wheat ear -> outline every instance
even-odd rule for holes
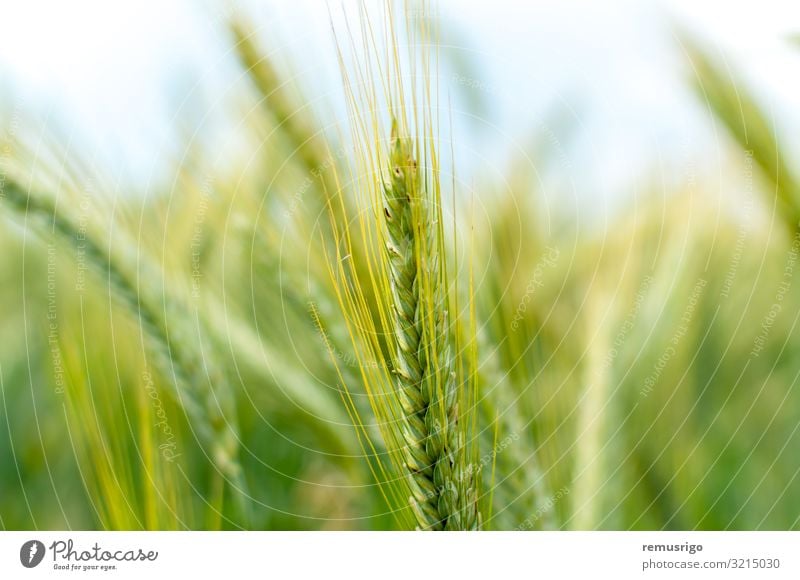
[[[131,261],[104,250],[101,240],[105,235],[97,231],[97,225],[80,227],[78,217],[69,215],[68,204],[63,204],[57,208],[53,197],[37,192],[28,192],[14,180],[8,180],[2,197],[10,207],[47,225],[51,231],[74,246],[80,246],[88,264],[100,275],[106,278],[115,297],[134,314],[148,340],[149,349],[163,372],[175,379],[173,394],[186,411],[197,434],[211,447],[211,459],[219,471],[231,480],[241,491],[235,495],[240,502],[245,489],[243,475],[238,459],[238,438],[234,412],[234,401],[221,369],[199,348],[191,347],[193,334],[183,321],[192,318],[184,311],[180,302],[167,295],[161,297],[150,295],[135,283],[136,273],[129,268]],[[165,287],[157,282],[161,276],[149,263],[138,257],[140,275],[150,281],[152,287]],[[239,505],[243,517],[248,515],[244,505]],[[158,315],[160,307],[165,311],[165,317]]]
[[[435,211],[427,206],[411,140],[398,137],[396,124],[393,128],[390,162],[391,177],[384,187],[387,248],[392,294],[394,335],[396,344],[395,369],[397,392],[403,413],[402,435],[405,444],[403,455],[411,492],[410,502],[420,528],[432,530],[474,529],[479,524],[470,477],[465,476],[464,442],[457,425],[457,385],[452,363],[447,315],[447,300],[439,266],[441,248],[435,225]]]

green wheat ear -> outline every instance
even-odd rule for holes
[[[436,92],[427,80],[405,86],[403,70],[408,64],[411,79],[432,79],[429,55],[423,50],[404,63],[393,31],[398,23],[394,5],[388,4],[384,15],[387,31],[386,37],[367,36],[367,51],[379,56],[387,48],[389,63],[354,58],[351,65],[340,49],[339,61],[349,103],[354,115],[351,126],[356,157],[347,168],[352,189],[338,188],[329,212],[335,244],[323,246],[337,298],[359,362],[362,382],[383,441],[373,442],[363,419],[354,423],[367,456],[377,459],[371,467],[387,502],[401,526],[429,530],[477,530],[481,525],[478,497],[476,422],[477,358],[475,335],[474,287],[470,278],[469,309],[459,309],[459,293],[456,264],[458,252],[450,254],[449,228],[443,218],[439,163],[436,148],[437,122],[432,101]],[[339,371],[348,408],[355,420],[360,417],[351,395],[360,390]],[[431,45],[431,31],[422,27],[419,42],[412,41],[409,46],[422,47]],[[388,146],[382,109],[391,113],[391,138]],[[373,454],[377,442],[385,445],[386,454]],[[348,36],[354,54],[362,48]],[[363,9],[359,16],[367,21],[371,16]],[[468,336],[463,332],[466,322],[471,327]],[[336,219],[342,213],[349,218],[343,221]],[[459,228],[454,218],[452,234]]]
[[[397,390],[404,414],[403,437],[406,444],[404,451],[405,464],[411,475],[409,479],[412,495],[412,503],[418,523],[424,528],[435,529],[445,524],[452,507],[448,501],[439,508],[434,474],[443,446],[443,436],[431,437],[431,422],[428,418],[434,396],[426,362],[425,346],[422,340],[420,286],[417,279],[417,270],[419,250],[415,243],[414,219],[415,209],[419,210],[418,170],[408,143],[398,138],[395,122],[392,129],[391,180],[385,187],[385,214],[388,236],[386,248],[390,265],[394,331],[396,342],[396,365],[394,372],[397,378]]]
[[[398,397],[403,413],[402,437],[405,444],[403,455],[411,492],[411,505],[419,526],[424,529],[475,529],[478,521],[474,493],[465,476],[464,443],[457,425],[457,388],[450,343],[446,294],[439,264],[441,250],[436,222],[436,208],[431,208],[424,193],[412,141],[398,135],[397,123],[393,121],[390,158],[390,178],[384,186],[385,207],[384,212],[387,234],[386,252],[389,265],[396,357],[394,369]]]

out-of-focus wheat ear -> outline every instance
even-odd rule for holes
[[[489,344],[485,333],[477,332],[479,348],[483,354],[477,373],[483,387],[481,400],[477,403],[482,427],[480,434],[481,459],[479,465],[484,487],[491,500],[491,519],[486,522],[491,529],[506,530],[514,529],[534,515],[533,529],[556,529],[557,521],[552,510],[547,508],[547,503],[553,495],[550,490],[545,473],[541,465],[530,419],[526,421],[520,411],[519,399],[522,395],[519,390],[513,388],[508,372],[504,372],[498,359],[497,350]]]
[[[239,502],[246,493],[243,475],[238,459],[238,439],[235,409],[229,384],[212,356],[198,347],[204,340],[196,334],[204,332],[202,326],[186,326],[192,319],[180,304],[168,295],[160,273],[142,256],[136,256],[135,266],[112,248],[104,249],[103,239],[107,239],[100,224],[71,215],[68,203],[57,206],[52,196],[26,188],[13,179],[7,179],[3,192],[3,199],[7,205],[24,215],[27,220],[49,230],[82,252],[87,264],[103,279],[107,280],[109,289],[141,327],[148,349],[165,376],[171,378],[172,393],[185,410],[196,433],[210,447],[210,458],[215,466],[239,491],[234,494]],[[140,278],[149,281],[147,286],[135,284],[137,265]],[[242,504],[241,515],[245,519],[250,511]],[[162,288],[164,293],[147,291]],[[116,231],[115,239],[124,234]]]
[[[274,118],[279,130],[295,148],[301,162],[308,170],[319,169],[326,157],[326,149],[315,134],[307,120],[310,115],[310,111],[288,95],[287,83],[276,70],[271,58],[258,47],[254,30],[249,29],[245,22],[238,18],[230,21],[229,27],[234,37],[236,54],[240,62],[260,94],[267,109]]]
[[[313,181],[315,195],[308,196],[306,200],[314,204],[310,213],[316,220],[330,211],[338,211],[337,204],[330,204],[337,187],[332,175],[333,165],[338,161],[316,125],[308,120],[313,118],[313,112],[308,104],[290,95],[291,81],[283,78],[273,63],[273,58],[262,50],[258,45],[255,30],[251,29],[240,16],[229,21],[229,27],[234,38],[237,57],[260,95],[265,108],[276,124],[278,134],[284,137],[293,159]],[[328,222],[320,218],[317,222],[321,228],[327,228]]]
[[[692,84],[699,98],[725,126],[735,141],[747,155],[751,155],[763,174],[770,182],[777,198],[778,211],[793,236],[800,227],[800,186],[797,175],[791,170],[783,151],[778,126],[765,112],[750,92],[748,86],[730,69],[720,62],[716,62],[702,47],[685,33],[680,41],[687,54],[693,75]]]

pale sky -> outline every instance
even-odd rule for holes
[[[616,196],[637,166],[644,171],[657,160],[674,154],[680,158],[707,146],[708,130],[684,83],[686,68],[673,34],[676,22],[720,49],[733,67],[742,70],[754,89],[785,121],[789,135],[800,133],[800,44],[791,44],[787,38],[800,32],[800,7],[797,2],[764,1],[753,3],[687,0],[582,2],[574,0],[548,2],[444,0],[433,4],[451,34],[454,53],[468,61],[486,107],[479,118],[468,117],[454,96],[455,122],[461,172],[493,173],[508,155],[548,127],[548,113],[574,111],[580,131],[578,142],[569,144],[572,164],[564,169],[595,184],[591,195]],[[144,187],[163,172],[173,138],[173,123],[198,107],[209,126],[226,90],[227,48],[215,23],[239,3],[264,27],[262,39],[297,74],[296,79],[323,115],[337,114],[341,93],[327,10],[322,0],[200,3],[187,0],[126,2],[33,0],[0,0],[0,112],[18,107],[80,144],[83,152],[115,173],[114,177]]]

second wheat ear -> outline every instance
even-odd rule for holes
[[[447,294],[439,266],[441,249],[436,228],[436,212],[425,192],[411,139],[401,137],[394,122],[392,131],[389,178],[384,185],[384,214],[387,234],[386,253],[389,267],[392,296],[392,320],[395,343],[394,373],[398,398],[403,412],[401,429],[404,446],[402,453],[411,492],[410,503],[419,527],[430,530],[461,530],[478,528],[478,520],[471,474],[467,474],[463,439],[458,428],[458,392],[451,351],[447,310]]]
[[[15,180],[7,180],[4,192],[5,203],[45,231],[45,228],[75,248],[79,245],[89,265],[98,277],[107,281],[109,291],[140,325],[148,348],[163,375],[173,380],[165,382],[174,398],[184,408],[198,437],[208,445],[210,458],[220,475],[229,480],[238,491],[235,495],[242,517],[249,517],[244,474],[238,458],[239,438],[234,399],[223,370],[209,351],[202,349],[204,330],[202,326],[186,325],[192,319],[184,304],[167,293],[167,286],[159,271],[144,256],[131,254],[128,249],[137,247],[132,241],[112,247],[105,244],[111,236],[101,221],[74,214],[67,203],[58,204],[52,194],[27,189]],[[140,279],[147,280],[147,284],[138,284],[137,271]],[[118,231],[114,236],[118,241],[124,234]]]

